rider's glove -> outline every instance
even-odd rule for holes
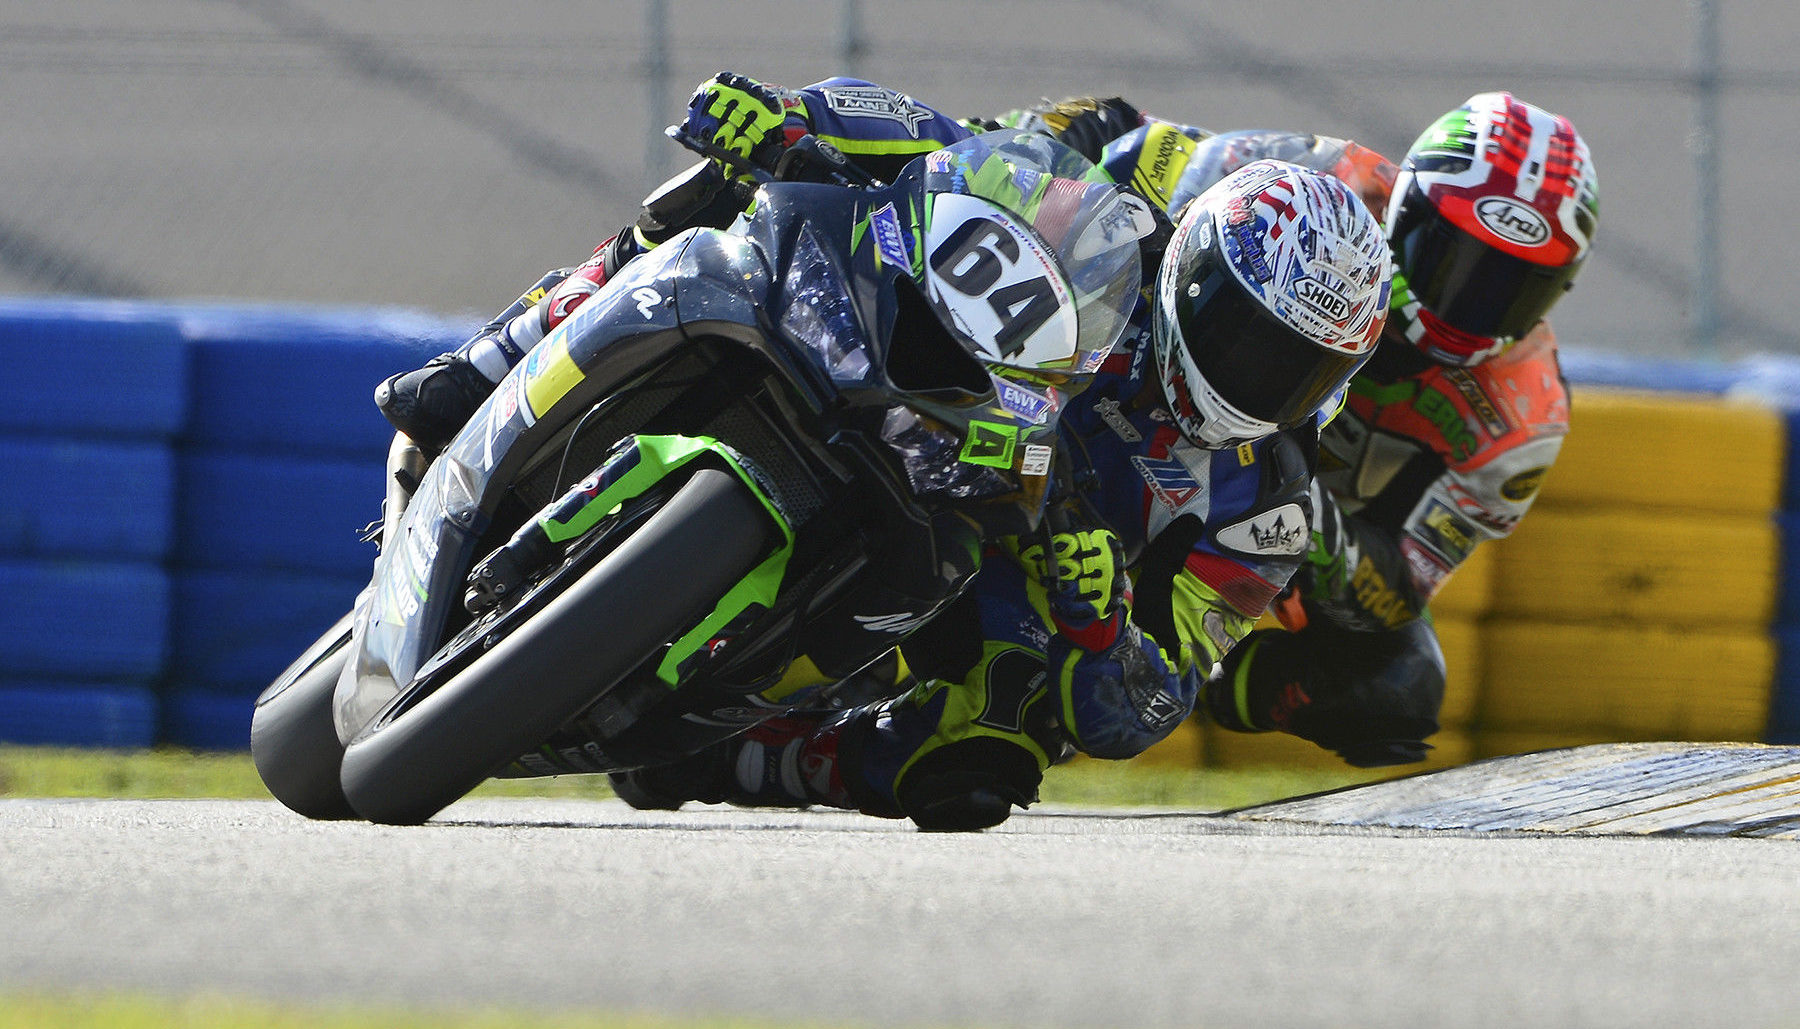
[[[1133,105],[1122,98],[1075,97],[1052,103],[1046,101],[1029,110],[1050,134],[1092,161],[1099,161],[1104,146],[1145,123],[1144,115]]]
[[[1067,528],[1045,534],[1007,538],[1008,547],[1020,565],[1045,588],[1047,606],[1058,633],[1086,651],[1101,651],[1112,645],[1126,623],[1129,612],[1129,586],[1123,549],[1117,537],[1108,529],[1099,527]],[[1052,557],[1046,559],[1046,534]]]
[[[787,116],[781,91],[777,88],[732,72],[722,72],[700,85],[690,100],[682,128],[689,134],[742,157],[761,167],[772,167],[774,158],[787,144],[782,130]],[[742,177],[740,169],[726,167],[727,174]]]

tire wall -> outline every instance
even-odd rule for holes
[[[124,747],[169,743],[201,749],[246,750],[252,702],[269,680],[348,608],[368,577],[376,548],[357,539],[362,526],[379,517],[388,429],[370,399],[375,382],[460,343],[467,326],[409,312],[162,304],[34,298],[0,302],[0,478],[0,588],[10,600],[0,624],[0,743]]]
[[[9,601],[0,624],[0,742],[132,748],[167,743],[205,749],[244,749],[255,694],[353,602],[376,553],[356,536],[379,512],[388,430],[369,397],[376,382],[460,343],[472,325],[410,311],[0,298],[0,535],[0,587]],[[1512,538],[1482,547],[1432,605],[1451,672],[1432,767],[1497,754],[1598,741],[1663,739],[1800,741],[1800,581],[1786,574],[1783,554],[1800,552],[1800,477],[1790,473],[1800,377],[1755,365],[1653,363],[1563,351],[1574,394],[1571,435],[1534,508]],[[1188,722],[1146,760],[1175,765],[1344,767],[1317,747],[1276,733],[1241,737]]]

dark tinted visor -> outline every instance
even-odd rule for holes
[[[1446,220],[1416,187],[1410,190],[1389,231],[1395,259],[1414,297],[1438,319],[1463,332],[1485,337],[1522,337],[1538,322],[1569,286],[1581,262],[1559,267],[1542,266],[1489,246]]]
[[[1193,265],[1194,276],[1182,267],[1182,282],[1198,283],[1198,290],[1185,285],[1178,291],[1176,316],[1185,349],[1206,381],[1225,402],[1251,418],[1284,425],[1308,416],[1344,383],[1360,364],[1362,359],[1313,342],[1282,321],[1245,290],[1228,269],[1219,264],[1212,250],[1188,256],[1184,263]]]

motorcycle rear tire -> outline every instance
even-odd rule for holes
[[[696,471],[638,530],[536,615],[436,691],[396,712],[394,705],[370,722],[346,748],[341,773],[343,791],[358,814],[378,824],[419,825],[536,746],[665,645],[693,626],[770,551],[773,530],[758,498],[733,474],[713,468]]]
[[[348,613],[285,670],[257,700],[253,715],[250,744],[253,762],[266,787],[277,800],[299,814],[315,820],[345,820],[359,817],[340,787],[340,768],[344,749],[336,733],[332,715],[334,689],[348,657],[352,618]]]

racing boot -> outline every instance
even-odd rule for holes
[[[554,323],[553,309],[565,314],[598,288],[598,283],[582,273],[587,267],[551,270],[457,350],[436,356],[420,368],[392,376],[376,387],[374,401],[389,423],[434,455],[450,442],[511,367],[517,364]]]
[[[676,810],[689,801],[745,807],[805,808],[815,805],[859,809],[842,777],[840,751],[848,728],[857,711],[794,712],[775,718],[672,764],[608,774],[616,796],[639,810]],[[865,811],[897,818],[900,812]]]
[[[450,442],[495,387],[496,381],[488,378],[460,351],[438,355],[418,369],[392,376],[377,386],[374,395],[376,406],[393,426],[427,450],[438,453]]]

